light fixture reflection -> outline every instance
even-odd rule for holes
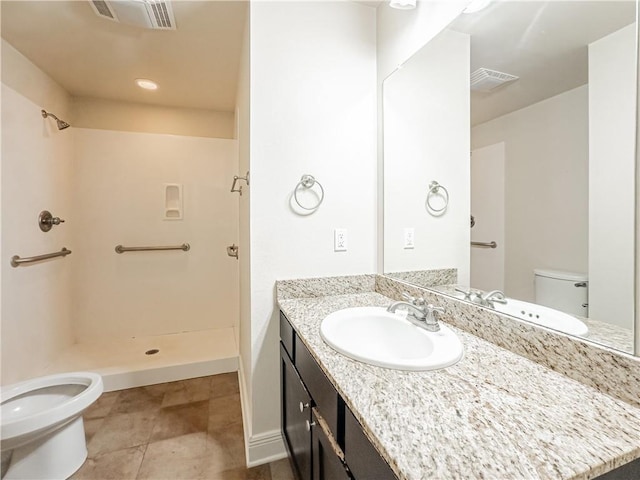
[[[416,6],[416,0],[390,0],[390,7],[397,9],[406,10],[414,9]]]
[[[158,89],[158,85],[154,82],[152,80],[141,78],[139,78],[135,80],[135,82],[139,87],[148,90],[156,90]]]

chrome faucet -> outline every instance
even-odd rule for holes
[[[479,295],[480,299],[479,303],[484,306],[487,306],[491,308],[495,308],[494,303],[507,304],[507,301],[503,292],[499,290],[493,290],[483,295]]]
[[[408,311],[407,319],[414,324],[428,331],[434,332],[440,330],[440,326],[438,320],[435,315],[435,313],[444,313],[444,308],[440,307],[436,307],[430,304],[425,304],[424,299],[410,297],[407,293],[402,295],[410,301],[398,301],[391,304],[387,309],[388,312],[395,313],[398,308],[405,307]]]
[[[467,290],[457,287],[455,287],[455,291],[456,291],[463,294],[464,296],[463,300],[470,301],[475,302],[473,303],[478,303],[478,299],[480,298],[480,293],[477,291],[472,290],[471,288]]]

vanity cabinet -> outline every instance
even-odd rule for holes
[[[358,479],[377,480],[393,480],[397,478],[385,460],[382,459],[366,437],[359,423],[347,407],[345,419],[345,437],[344,446],[345,460],[349,467],[354,477]]]
[[[309,407],[311,399],[307,391],[284,348],[281,345],[281,382],[282,402],[281,409],[283,434],[290,454],[301,478],[310,479],[312,459],[311,454],[311,444],[308,431],[311,427],[311,411]]]
[[[344,463],[344,459],[339,448],[335,443],[335,440],[322,423],[322,418],[313,412],[313,417],[314,425],[311,432],[313,472],[312,480],[351,480],[352,478],[347,469]]]
[[[280,312],[280,325],[281,412],[283,437],[298,480],[398,480],[390,468],[367,439],[361,427],[329,380],[296,334],[285,315]],[[354,464],[353,470],[349,462]]]

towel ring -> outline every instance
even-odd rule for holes
[[[449,194],[447,189],[436,181],[432,181],[429,185],[429,189],[427,194],[427,198],[426,202],[428,207],[433,213],[437,214],[441,214],[447,209],[449,201]],[[436,208],[432,206],[431,201],[433,196],[442,196],[444,200],[444,205],[440,208]],[[440,193],[441,189],[444,193]]]
[[[322,204],[324,197],[324,190],[321,184],[311,175],[304,174],[301,178],[294,190],[294,199],[297,204],[301,208],[305,210],[315,210]],[[321,194],[319,199],[316,205],[312,207],[306,207],[301,204],[298,198],[298,192],[301,187],[307,189],[313,188],[312,187],[317,184],[320,189]]]

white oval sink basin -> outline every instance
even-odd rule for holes
[[[584,335],[588,333],[588,328],[586,324],[579,319],[569,314],[547,307],[510,298],[507,298],[507,304],[494,303],[495,310],[539,325],[573,335]]]
[[[462,343],[453,331],[441,323],[439,332],[430,332],[413,324],[405,318],[407,312],[388,313],[384,307],[360,307],[340,310],[329,315],[321,322],[320,332],[323,340],[334,349],[348,357],[369,364],[394,369],[418,371],[444,368],[456,364],[462,357],[463,351]]]

